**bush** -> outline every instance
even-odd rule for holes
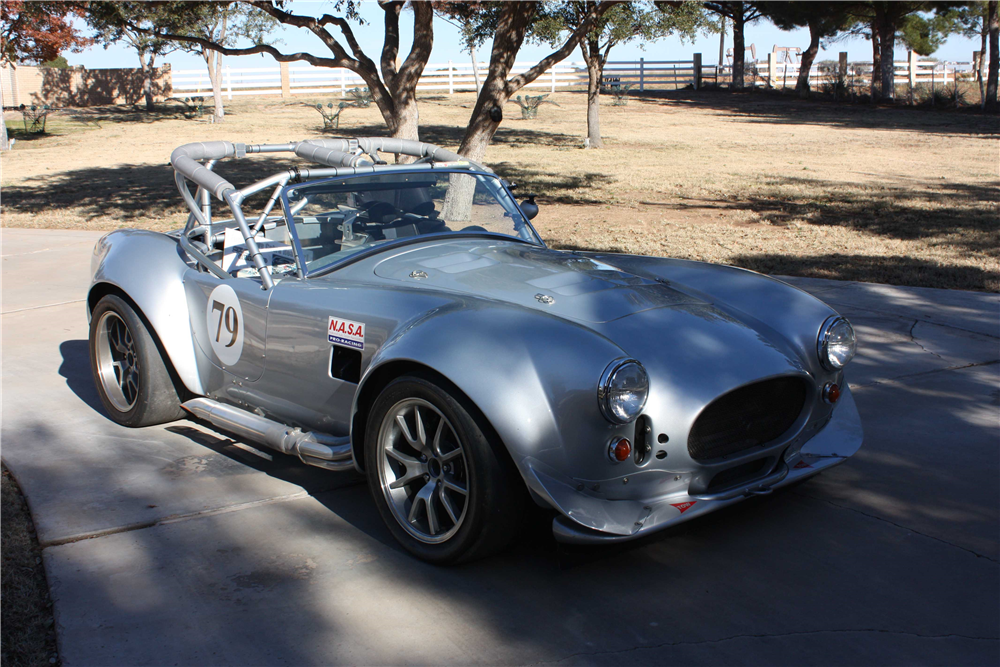
[[[519,94],[514,101],[518,104],[521,109],[522,115],[522,119],[532,119],[537,117],[537,111],[539,106],[544,103],[548,103],[556,106],[560,106],[553,101],[547,100],[548,94],[533,96],[525,95],[523,99]]]

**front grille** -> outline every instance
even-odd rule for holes
[[[806,396],[806,384],[802,379],[795,377],[782,377],[754,383],[740,388],[721,396],[704,409],[695,422],[688,437],[688,452],[694,460],[703,461],[726,457],[770,442],[781,436],[794,424],[804,407]]]

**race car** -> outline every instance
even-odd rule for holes
[[[169,233],[124,229],[107,234],[95,245],[88,301],[92,371],[105,411],[119,425],[143,427],[186,417],[326,470],[363,473],[385,524],[404,549],[429,562],[452,563],[487,556],[508,544],[532,503],[551,512],[554,538],[565,543],[595,544],[632,540],[797,481],[843,462],[863,444],[862,424],[842,371],[856,353],[856,336],[849,322],[819,300],[778,280],[741,269],[685,260],[548,249],[530,222],[540,210],[532,195],[516,201],[512,185],[485,166],[427,143],[387,138],[306,140],[271,146],[216,141],[179,146],[171,156],[176,185],[190,213],[183,229]],[[264,167],[270,154],[292,154],[300,161],[239,189],[215,169],[225,159],[248,159]]]

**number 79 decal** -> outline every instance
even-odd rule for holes
[[[242,352],[244,333],[242,310],[236,292],[228,285],[223,284],[216,287],[209,296],[206,311],[206,320],[208,337],[213,351],[224,366],[234,366],[239,360]]]

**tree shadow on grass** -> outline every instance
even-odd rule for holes
[[[35,178],[22,184],[5,187],[3,195],[5,209],[20,213],[36,213],[75,209],[83,209],[88,218],[107,216],[123,219],[175,214],[184,211],[183,203],[174,183],[172,167],[168,164],[121,165],[107,168],[93,167],[67,171]],[[226,160],[216,171],[239,187],[293,166],[294,161],[272,158],[252,158],[241,160]],[[216,201],[213,206],[218,207],[223,205]]]
[[[733,265],[757,271],[761,273],[908,286],[985,291],[1000,292],[1000,273],[975,266],[950,266],[912,257],[894,256],[873,256],[833,253],[799,256],[777,253],[738,254],[730,259]]]
[[[731,92],[722,90],[707,90],[701,91],[680,90],[676,91],[649,91],[633,95],[632,99],[640,103],[673,106],[680,105],[717,110],[753,123],[799,125],[819,125],[855,129],[876,129],[906,131],[946,135],[964,135],[995,139],[997,135],[997,119],[995,115],[981,114],[974,108],[952,111],[898,106],[892,107],[817,100],[801,100],[789,95],[772,94],[764,91]]]
[[[515,147],[523,145],[569,148],[582,148],[580,136],[528,128],[519,124],[508,125],[510,119],[498,129],[490,145]],[[420,141],[455,150],[459,146],[465,133],[466,126],[434,124],[420,124]],[[338,132],[344,137],[378,137],[386,135],[386,128],[382,123],[339,128]]]

